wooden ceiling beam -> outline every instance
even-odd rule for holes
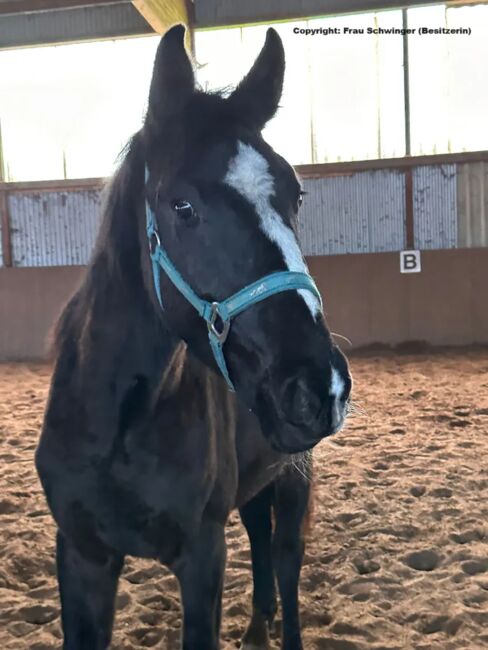
[[[188,28],[186,36],[186,46],[189,52],[194,52],[193,29],[193,3],[189,0],[131,0],[134,6],[157,33],[163,34],[173,25],[177,23],[185,24]]]

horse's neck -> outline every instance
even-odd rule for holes
[[[172,333],[157,302],[147,244],[142,193],[135,182],[121,170],[121,176],[114,181],[108,197],[106,210],[94,258],[79,296],[82,302],[76,336],[80,341],[80,346],[89,351],[89,367],[97,370],[96,375],[109,377],[117,383],[121,395],[136,377],[145,377],[147,388],[153,395],[170,393],[177,398],[181,390],[187,395],[189,386],[208,386],[207,380],[213,373],[187,352],[185,344]],[[102,365],[106,373],[99,373]],[[215,397],[215,388],[211,392]]]

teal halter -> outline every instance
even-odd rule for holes
[[[159,303],[164,311],[161,294],[160,279],[160,269],[164,271],[173,284],[194,308],[207,324],[209,340],[216,362],[231,391],[235,390],[229,375],[223,351],[223,347],[229,332],[232,318],[236,316],[249,307],[275,294],[285,291],[302,289],[309,291],[316,296],[322,308],[321,296],[311,276],[306,273],[289,271],[275,272],[256,281],[221,302],[211,302],[201,299],[183,278],[171,261],[161,244],[154,213],[146,199],[146,225],[155,289]],[[148,171],[146,167],[145,177],[148,181]],[[221,326],[217,327],[217,319],[220,319]]]

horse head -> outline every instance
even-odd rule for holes
[[[270,444],[279,451],[292,453],[311,448],[325,437],[338,431],[344,422],[352,381],[345,356],[333,342],[322,312],[320,296],[310,276],[297,237],[297,219],[303,192],[294,170],[262,137],[262,130],[278,109],[284,79],[285,61],[281,39],[273,29],[268,29],[265,44],[251,69],[231,94],[207,93],[197,87],[192,66],[184,47],[184,28],[176,25],[164,36],[157,51],[142,137],[145,168],[145,195],[150,249],[154,273],[147,288],[158,310],[157,293],[163,306],[162,317],[173,334],[187,343],[189,350],[208,366],[221,372],[246,406],[255,413]]]

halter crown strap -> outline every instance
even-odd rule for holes
[[[174,285],[207,323],[209,342],[217,364],[231,391],[235,390],[229,375],[223,351],[223,346],[230,330],[231,320],[247,308],[278,293],[291,290],[305,290],[311,292],[319,301],[322,310],[322,302],[320,294],[311,276],[306,273],[289,271],[281,271],[270,274],[248,285],[244,288],[220,302],[211,302],[201,299],[183,278],[170,259],[161,244],[154,213],[146,199],[146,227],[155,289],[160,306],[164,311],[164,305],[162,300],[160,282],[160,270],[163,270]],[[145,179],[147,184],[149,174],[146,166],[145,173]]]

